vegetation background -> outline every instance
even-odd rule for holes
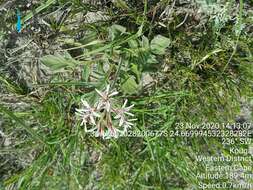
[[[198,189],[198,183],[202,181],[195,175],[204,170],[204,165],[197,163],[195,157],[200,154],[205,155],[229,155],[228,147],[221,145],[221,138],[192,138],[155,136],[137,137],[125,137],[107,140],[93,137],[86,133],[75,118],[75,109],[79,107],[80,99],[84,98],[92,102],[96,96],[94,88],[102,90],[108,84],[113,85],[120,93],[117,100],[122,101],[127,98],[131,104],[135,104],[133,112],[138,120],[132,130],[139,131],[149,131],[170,132],[179,123],[199,124],[204,123],[243,123],[252,121],[253,51],[253,0],[196,0],[192,1],[184,0],[103,0],[99,1],[89,0],[14,0],[6,1],[0,0],[0,7],[0,181],[0,189],[48,189],[52,190],[101,189],[156,189],[169,189],[173,190],[186,189]],[[16,15],[18,9],[21,13],[22,21],[22,31],[17,33],[15,26],[17,20]],[[252,161],[240,164],[252,166]],[[243,146],[236,142],[235,147]]]

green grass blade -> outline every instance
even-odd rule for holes
[[[0,112],[2,112],[9,116],[12,119],[21,125],[23,129],[27,131],[32,137],[33,139],[38,141],[46,145],[48,144],[43,140],[43,138],[37,134],[34,130],[30,128],[20,119],[14,114],[6,108],[4,106],[0,105]]]
[[[31,19],[34,15],[35,14],[39,13],[40,12],[45,9],[57,1],[55,0],[49,0],[44,4],[43,4],[36,8],[34,12],[32,11],[31,11],[23,18],[22,23],[24,23]]]

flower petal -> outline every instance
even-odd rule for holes
[[[81,100],[82,103],[86,108],[90,108],[90,106],[86,100],[82,99]]]
[[[105,92],[107,96],[109,94],[110,86],[111,85],[107,85]]]
[[[120,119],[119,126],[121,127],[125,121],[124,117],[121,117]]]
[[[113,92],[107,97],[111,97],[118,94],[120,92],[115,91]]]
[[[126,104],[127,104],[128,100],[126,99],[122,107],[123,108],[125,108]]]
[[[103,98],[104,98],[104,94],[103,93],[96,89],[94,90]]]
[[[130,116],[134,116],[135,115],[129,112],[126,112],[124,113]]]
[[[107,101],[105,107],[106,111],[109,112],[110,112],[110,108],[111,108],[110,102]]]

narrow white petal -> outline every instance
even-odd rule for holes
[[[102,109],[104,104],[101,99],[100,99],[98,103],[97,104],[96,109],[98,110]]]
[[[114,117],[116,119],[117,119],[121,118],[121,114],[120,116],[119,114]]]
[[[122,126],[125,121],[124,117],[121,117],[119,124],[120,128]]]
[[[111,85],[107,85],[106,90],[107,91],[105,91],[107,95],[109,94],[110,86]]]
[[[127,104],[128,100],[126,99],[122,107],[123,108],[125,108],[126,104]]]
[[[134,104],[133,104],[125,109],[129,110],[128,111],[133,107],[134,107]]]
[[[135,115],[129,112],[126,112],[124,113],[130,116],[134,116]]]
[[[85,119],[83,119],[80,125],[82,126],[86,126],[87,120]]]
[[[117,93],[119,92],[116,91],[112,92],[109,96],[109,97],[119,94]]]
[[[90,106],[86,100],[81,99],[81,100],[83,104],[86,108],[90,108]]]
[[[79,112],[74,113],[78,116],[83,116],[85,114],[81,112]]]
[[[134,124],[129,122],[126,122],[126,125],[131,126],[135,125]]]
[[[106,106],[105,107],[107,112],[110,112],[110,107],[111,107],[109,102],[106,102]]]
[[[103,93],[96,89],[94,90],[103,98],[104,98],[104,94]]]
[[[92,124],[96,125],[96,123],[93,117],[94,116],[91,116],[89,117]]]
[[[85,132],[88,132],[87,125],[85,123],[84,128]]]
[[[96,127],[89,129],[85,132],[93,132],[97,129],[96,128]]]
[[[79,113],[82,113],[86,110],[82,109],[75,109],[75,111]]]

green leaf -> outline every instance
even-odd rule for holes
[[[146,63],[149,64],[154,64],[158,63],[157,59],[155,58],[157,57],[151,54],[150,54],[146,56],[148,57],[147,58]]]
[[[90,66],[88,65],[84,65],[83,69],[82,76],[85,82],[89,82],[88,81],[90,74]]]
[[[125,1],[121,0],[116,0],[112,2],[114,3],[114,5],[119,8],[125,10],[131,10],[128,6]]]
[[[129,47],[133,49],[137,49],[139,45],[137,40],[133,39],[128,41]]]
[[[121,87],[122,91],[126,94],[132,94],[137,93],[138,89],[138,84],[136,82],[134,77],[132,76],[130,76],[122,85]]]
[[[210,57],[217,54],[217,53],[225,51],[222,49],[216,49],[212,51],[207,54],[198,62],[194,62],[193,66],[192,64],[192,69],[194,69],[194,67],[200,64],[205,61]]]
[[[76,65],[77,65],[77,61],[75,60],[69,55],[68,54],[64,56],[59,54],[57,55],[47,55],[41,58],[41,62],[45,65],[52,69],[54,71],[58,71],[59,73],[61,69],[68,67],[72,67]]]
[[[132,64],[131,66],[131,70],[135,75],[137,79],[137,81],[140,81],[141,72],[139,70],[137,64]]]
[[[126,33],[126,28],[120,25],[115,24],[113,25],[109,28],[109,37],[111,40],[115,40],[114,39],[122,34]]]
[[[142,37],[142,43],[141,41],[142,48],[147,49],[149,49],[149,39],[147,37],[143,36]]]
[[[51,5],[57,1],[55,0],[48,0],[48,1],[43,4],[42,4],[33,11],[33,10],[28,13],[24,18],[22,21],[22,23],[24,23],[31,19],[35,14],[37,14],[43,10],[47,8]]]
[[[166,47],[167,48],[170,44],[170,39],[167,38],[161,35],[156,35],[158,36],[155,36],[153,40],[151,42],[151,49],[152,53],[159,55],[161,55],[165,54]]]

